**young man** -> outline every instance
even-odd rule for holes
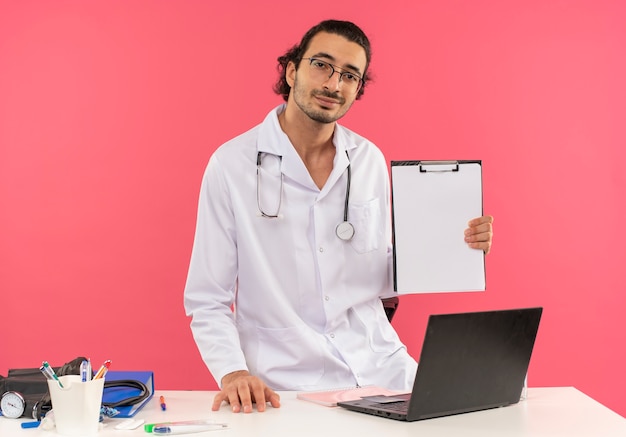
[[[279,59],[282,75],[274,89],[287,101],[272,111],[260,125],[221,146],[211,157],[202,182],[196,233],[185,294],[185,306],[200,353],[222,390],[214,398],[214,411],[226,400],[235,412],[250,412],[255,401],[258,411],[264,411],[267,402],[278,408],[281,402],[274,390],[312,390],[361,385],[377,385],[399,390],[411,390],[417,362],[409,355],[386,317],[380,298],[392,296],[391,269],[390,189],[386,161],[375,144],[336,123],[363,93],[370,59],[370,44],[363,31],[350,22],[327,20],[309,30],[300,43]],[[492,217],[486,216],[471,221],[465,237],[471,247],[488,252],[491,245]]]

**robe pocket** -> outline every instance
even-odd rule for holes
[[[383,237],[383,232],[380,205],[380,200],[378,198],[365,202],[349,204],[349,220],[354,227],[355,233],[350,242],[352,247],[356,252],[361,254],[377,250]]]

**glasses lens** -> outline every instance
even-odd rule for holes
[[[315,58],[309,58],[311,76],[315,79],[321,81],[326,81],[335,73],[340,74],[340,81],[343,85],[346,88],[350,91],[355,92],[360,88],[362,82],[361,78],[357,75],[348,71],[341,71],[335,70],[335,67],[331,64]]]

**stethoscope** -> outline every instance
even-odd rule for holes
[[[338,238],[344,241],[348,241],[352,239],[355,233],[354,226],[348,221],[348,210],[351,181],[351,166],[348,153],[346,150],[346,154],[348,158],[346,191],[345,196],[343,220],[336,227],[336,234]],[[282,202],[283,188],[283,175],[282,170],[280,176],[280,195],[277,207],[275,213],[271,214],[267,212],[262,208],[260,196],[261,190],[261,173],[262,151],[257,153],[257,182],[256,186],[257,196],[257,207],[262,217],[269,218],[278,218]],[[276,155],[280,161],[282,164],[282,156]]]

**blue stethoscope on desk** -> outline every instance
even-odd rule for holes
[[[346,150],[346,154],[348,157],[347,176],[346,191],[345,196],[343,221],[338,224],[336,228],[336,234],[339,239],[346,241],[351,240],[355,233],[354,227],[348,220],[348,209],[351,180],[351,166],[348,153]],[[262,217],[269,218],[278,218],[282,201],[283,189],[283,175],[282,170],[280,176],[280,191],[278,205],[275,213],[271,214],[263,210],[261,203],[261,174],[262,152],[257,152],[257,179],[256,183],[257,199],[257,207]],[[280,161],[282,164],[282,156],[276,155]]]

